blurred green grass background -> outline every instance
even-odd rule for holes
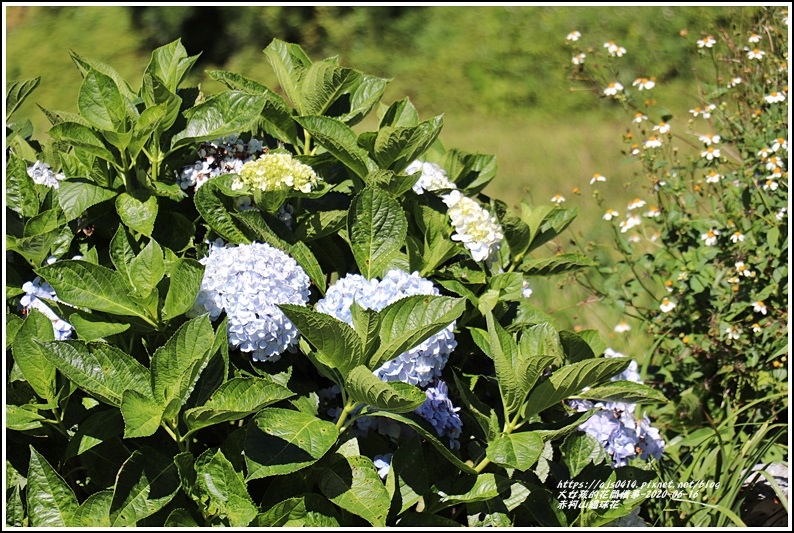
[[[444,113],[444,125],[440,138],[446,147],[496,155],[500,172],[484,193],[516,207],[523,198],[533,205],[547,204],[556,193],[566,197],[565,207],[578,207],[580,214],[571,227],[569,237],[584,242],[609,243],[610,229],[591,196],[590,178],[597,172],[609,177],[600,192],[619,209],[641,194],[641,184],[635,182],[633,165],[622,163],[621,150],[629,119],[613,102],[571,89],[567,76],[571,54],[564,41],[569,31],[580,30],[583,42],[596,49],[611,39],[628,49],[621,61],[621,77],[655,76],[658,84],[652,95],[673,114],[672,124],[687,122],[686,111],[698,103],[696,76],[704,62],[697,62],[695,41],[718,27],[730,28],[749,19],[756,8],[673,6],[628,7],[450,6],[120,6],[5,6],[5,79],[18,80],[41,76],[41,84],[13,118],[32,120],[36,138],[45,139],[49,123],[37,106],[74,112],[81,78],[67,51],[110,64],[136,90],[153,48],[180,38],[190,54],[202,53],[186,84],[200,85],[207,94],[224,88],[207,77],[205,70],[222,69],[241,73],[278,91],[278,85],[262,51],[273,38],[299,43],[313,60],[338,55],[341,63],[367,73],[392,79],[382,102],[388,104],[409,95],[423,120]],[[598,329],[612,348],[640,359],[650,344],[637,323],[629,333],[615,334],[612,329],[622,318],[618,311],[597,302],[586,303],[587,295],[575,285],[552,278],[532,280],[533,299],[565,329]],[[542,253],[551,254],[567,243],[551,242]]]

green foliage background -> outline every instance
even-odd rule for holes
[[[586,42],[589,34],[607,35],[629,51],[620,61],[627,79],[655,75],[658,83],[651,96],[669,106],[674,126],[687,120],[686,111],[699,102],[695,77],[706,62],[697,62],[695,41],[716,27],[739,25],[750,19],[756,7],[655,6],[647,7],[429,6],[388,6],[366,7],[334,6],[5,6],[7,80],[43,77],[39,88],[17,113],[32,118],[36,139],[45,135],[50,123],[35,105],[74,112],[81,78],[69,57],[68,50],[108,63],[132,84],[148,61],[150,49],[180,37],[189,54],[202,53],[188,83],[199,84],[208,95],[224,88],[204,73],[211,69],[238,71],[270,87],[279,87],[262,51],[274,37],[301,45],[311,57],[340,56],[340,63],[392,80],[383,99],[386,104],[408,95],[423,119],[443,113],[445,126],[439,138],[445,145],[496,156],[500,172],[485,192],[516,207],[522,197],[535,204],[545,203],[557,193],[566,197],[566,207],[578,207],[581,215],[572,229],[584,241],[597,240],[609,227],[599,224],[601,213],[589,197],[589,179],[596,171],[610,178],[603,191],[619,206],[637,196],[632,170],[619,162],[625,123],[623,112],[610,100],[595,105],[591,94],[571,91],[567,75],[570,51],[563,42],[570,31],[579,30]],[[585,303],[575,287],[567,286],[563,294],[549,282],[534,287],[536,297],[544,299],[562,328],[581,324],[601,330],[615,347],[639,353],[645,342],[641,335],[632,336],[628,346],[611,331],[618,318],[612,310]],[[560,249],[554,241],[546,247],[550,255]]]

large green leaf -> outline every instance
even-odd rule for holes
[[[346,323],[330,315],[318,312],[296,304],[283,304],[278,307],[297,328],[303,336],[317,351],[317,359],[327,366],[338,369],[344,377],[354,368],[364,362],[364,353],[360,338],[353,328]]]
[[[387,168],[400,173],[412,162],[429,148],[438,136],[443,126],[443,119],[441,115],[430,120],[425,121],[416,126],[404,127],[383,126],[378,131],[374,146],[373,157],[379,164],[381,168]]]
[[[154,396],[162,405],[167,405],[175,399],[179,405],[184,405],[193,389],[201,372],[207,364],[212,355],[211,350],[215,336],[208,315],[205,314],[190,320],[181,325],[169,340],[155,351],[151,359],[151,367],[152,389]]]
[[[12,352],[15,362],[25,379],[38,396],[49,402],[54,401],[56,394],[56,367],[46,358],[46,351],[38,341],[54,341],[54,335],[52,323],[44,314],[34,308],[29,313],[15,337],[12,346]]]
[[[486,457],[494,463],[507,468],[514,468],[524,472],[532,467],[538,460],[543,450],[544,443],[542,438],[536,432],[529,432],[503,434],[487,444]]]
[[[85,76],[92,71],[96,71],[110,77],[114,82],[123,96],[127,106],[134,112],[134,106],[132,103],[138,96],[132,91],[127,82],[119,75],[117,71],[110,66],[100,61],[83,57],[69,49],[69,55],[83,76]]]
[[[624,380],[619,380],[590,388],[577,394],[580,398],[603,401],[632,403],[651,402],[667,403],[669,400],[662,392],[643,384]]]
[[[171,266],[170,281],[168,291],[166,295],[162,311],[164,320],[180,316],[192,308],[200,289],[204,271],[204,267],[199,261],[188,258],[180,258]]]
[[[69,321],[74,328],[77,335],[80,340],[87,342],[105,339],[105,338],[125,331],[130,328],[130,323],[125,321],[121,322],[109,321],[104,317],[80,311],[69,314]]]
[[[124,419],[124,438],[148,437],[154,434],[160,426],[166,407],[157,400],[152,397],[151,391],[144,393],[134,390],[126,390],[123,395],[120,407],[121,413]]]
[[[80,149],[111,163],[116,163],[116,158],[112,152],[107,148],[101,137],[90,128],[78,123],[70,122],[61,122],[51,127],[48,133],[54,140],[63,142]]]
[[[404,213],[398,202],[385,191],[377,188],[367,187],[354,198],[348,212],[348,231],[353,255],[362,274],[369,279],[381,276],[405,241],[407,230],[407,221]]]
[[[78,94],[78,108],[82,116],[97,129],[120,133],[128,131],[130,127],[123,98],[114,80],[98,71],[91,69],[85,75]]]
[[[437,483],[436,487],[439,492],[440,500],[439,505],[434,506],[434,511],[460,504],[486,501],[495,498],[511,489],[512,482],[507,477],[491,473],[462,475],[450,483],[447,479],[442,483]]]
[[[125,426],[119,409],[104,409],[100,410],[92,409],[86,418],[81,421],[76,431],[67,444],[64,454],[66,459],[77,456],[110,439],[122,435]]]
[[[344,123],[334,118],[322,116],[303,116],[294,118],[304,129],[308,131],[315,140],[332,155],[359,177],[363,179],[370,171],[374,171],[377,167],[369,158],[367,152],[358,146],[357,137],[354,131]]]
[[[135,290],[144,297],[148,296],[161,280],[165,273],[166,268],[162,248],[154,239],[150,239],[148,243],[141,251],[131,262],[129,266],[129,275]]]
[[[315,528],[326,527],[340,527],[340,520],[337,509],[329,501],[318,494],[307,493],[300,496],[287,499],[276,504],[269,509],[257,516],[253,525],[257,527],[311,527]]]
[[[39,208],[39,200],[34,183],[27,173],[27,165],[24,160],[20,158],[13,153],[9,153],[6,168],[5,194],[6,205],[15,212],[25,217],[31,217],[37,215]]]
[[[520,270],[528,275],[537,276],[549,276],[596,266],[598,264],[592,259],[582,254],[568,253],[545,258],[535,259],[525,257],[520,266]]]
[[[393,514],[399,515],[415,505],[426,493],[430,487],[428,472],[428,467],[424,459],[421,441],[418,437],[413,437],[401,443],[393,455],[391,462],[388,476],[395,479],[396,491],[392,498],[396,505]]]
[[[464,312],[466,303],[465,299],[434,295],[412,295],[392,303],[379,312],[380,320],[380,346],[368,363],[369,368],[376,369],[384,363],[420,344],[425,340],[451,324]]]
[[[226,240],[234,244],[250,244],[251,241],[237,225],[232,215],[220,197],[221,193],[219,189],[222,185],[223,177],[218,177],[207,181],[204,185],[198,188],[194,197],[194,202],[197,210],[207,224]]]
[[[23,80],[6,80],[6,96],[5,94],[6,110],[5,116],[7,122],[16,109],[20,106],[27,97],[39,84],[41,77],[39,76],[34,78]]]
[[[26,493],[28,512],[29,525],[36,528],[47,527],[69,527],[74,526],[74,516],[79,506],[76,496],[67,483],[49,463],[34,447],[30,444],[30,460],[27,478]]]
[[[538,384],[530,394],[527,400],[527,409],[525,415],[528,418],[565,399],[573,394],[577,394],[585,387],[596,385],[623,371],[628,366],[630,359],[623,357],[605,358],[590,359],[567,365],[557,370],[547,379]]]
[[[211,97],[190,109],[184,112],[187,123],[185,129],[173,137],[171,142],[172,148],[221,138],[231,134],[246,131],[263,110],[267,98],[263,95],[253,95],[247,92],[229,90]]]
[[[129,297],[125,288],[127,284],[119,273],[113,270],[81,260],[63,260],[44,266],[37,270],[37,274],[48,281],[57,293],[60,300],[74,306],[87,308],[119,315],[140,317],[150,320],[148,314],[140,304]]]
[[[313,464],[326,454],[336,442],[339,432],[334,424],[302,412],[270,407],[262,410],[252,418],[247,427],[244,450],[248,473],[247,480],[291,473]]]
[[[229,380],[214,391],[210,399],[204,405],[185,411],[184,417],[187,427],[192,431],[212,425],[228,421],[239,420],[272,404],[295,395],[291,390],[268,379],[249,377],[237,377]]]
[[[377,470],[371,459],[362,456],[341,457],[332,467],[325,470],[319,480],[318,486],[323,495],[343,509],[367,520],[374,527],[385,527],[390,501],[389,495],[378,475]]]
[[[87,344],[80,341],[67,341],[40,342],[48,361],[73,383],[93,396],[107,404],[117,407],[121,406],[123,393],[128,390],[134,390],[143,394],[151,395],[149,370],[132,357],[113,345],[102,342]]]
[[[336,118],[350,126],[357,124],[370,113],[374,106],[378,104],[390,80],[369,75],[363,75],[360,82],[350,91],[350,107],[348,111]]]
[[[484,188],[496,175],[498,168],[496,156],[483,154],[471,154],[454,148],[447,151],[439,162],[440,166],[447,170],[449,179],[451,180],[470,197],[474,196]]]
[[[352,369],[346,379],[345,387],[351,398],[358,402],[388,411],[399,413],[411,412],[422,405],[426,399],[426,395],[421,389],[403,382],[385,382],[373,374],[371,370],[362,365]]]
[[[160,454],[155,448],[142,447],[135,450],[119,471],[114,489],[110,511],[111,527],[132,526],[161,509],[173,499],[180,487],[180,483],[175,463],[170,459]]]
[[[311,61],[299,45],[285,42],[274,38],[263,51],[275,73],[280,86],[295,107],[299,109],[302,100],[301,89],[306,70],[311,66]]]
[[[515,366],[519,357],[518,345],[513,338],[495,319],[489,309],[486,314],[486,320],[488,331],[488,338],[489,344],[477,343],[487,355],[493,359],[495,371],[503,403],[508,413],[513,414],[517,412],[526,397],[527,391],[522,388],[523,383],[517,374]],[[480,336],[472,336],[475,341],[484,338]]]
[[[17,431],[26,431],[36,429],[43,427],[41,422],[47,419],[39,413],[38,406],[29,404],[22,406],[6,404],[5,409],[5,428]]]
[[[116,209],[123,223],[131,229],[151,237],[158,211],[158,206],[157,197],[146,192],[142,191],[138,191],[133,195],[126,193],[121,193],[115,200]]]
[[[135,258],[137,254],[130,241],[127,229],[123,224],[119,224],[115,234],[111,240],[109,250],[110,258],[117,271],[125,281],[130,290],[133,285],[132,281],[129,275],[129,265]]]
[[[603,446],[596,438],[584,432],[578,431],[567,436],[560,447],[563,461],[568,469],[571,478],[575,477],[586,467],[591,464],[598,464],[607,459],[608,455]]]
[[[78,178],[71,178],[73,179],[63,180],[59,187],[58,196],[58,202],[64,213],[67,221],[71,221],[83,215],[84,211],[92,206],[115,197],[119,194],[115,191],[98,186],[87,180]]]
[[[196,490],[207,513],[227,519],[231,527],[245,527],[256,517],[258,509],[252,500],[242,476],[235,470],[232,464],[224,455],[221,450],[207,450],[195,461],[196,479]]]
[[[302,115],[322,115],[343,92],[360,80],[361,74],[353,69],[339,66],[335,60],[331,59],[315,62],[305,71],[301,86],[301,101],[300,110]]]
[[[200,55],[188,56],[185,48],[182,44],[180,38],[174,41],[153,50],[150,60],[146,68],[146,72],[150,73],[161,81],[170,92],[175,93],[180,83],[197,60]]]
[[[80,506],[74,516],[74,527],[95,528],[110,528],[110,510],[113,494],[112,490],[104,490],[90,495]]]

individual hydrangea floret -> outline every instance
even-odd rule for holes
[[[293,351],[298,339],[298,331],[277,306],[277,304],[295,304],[304,305],[308,302],[310,279],[296,261],[285,253],[267,244],[257,243],[229,246],[217,241],[210,245],[209,255],[199,260],[206,266],[199,293],[190,314],[194,317],[207,311],[212,319],[216,319],[225,311],[228,317],[228,340],[230,346],[251,354],[254,361],[276,361],[285,350]]]
[[[373,462],[375,467],[377,468],[378,474],[381,479],[385,479],[389,472],[391,467],[391,462],[393,455],[392,453],[387,453],[382,455],[375,455]]]
[[[458,439],[461,434],[462,426],[462,422],[458,413],[461,407],[454,407],[448,396],[448,389],[446,383],[439,380],[435,385],[430,387],[425,391],[427,398],[423,405],[416,409],[417,413],[428,421],[435,429],[439,437],[449,438],[450,447],[453,449],[461,448]]]
[[[439,291],[430,280],[423,278],[416,272],[409,274],[401,270],[394,269],[387,272],[381,281],[376,279],[368,280],[359,274],[349,274],[329,287],[324,298],[317,302],[316,310],[333,316],[340,320],[352,325],[352,314],[350,309],[354,300],[363,308],[379,311],[388,305],[405,297],[419,294],[438,295]],[[457,346],[453,332],[456,322],[452,322],[449,326],[430,337],[414,348],[387,362],[375,370],[375,374],[384,381],[400,381],[424,387],[441,374],[450,354]]]
[[[47,163],[38,160],[31,166],[27,168],[27,173],[36,184],[44,185],[48,187],[58,189],[60,185],[60,181],[64,179],[65,175],[61,173],[54,173]]]
[[[201,144],[198,150],[199,159],[193,164],[184,167],[181,172],[177,172],[177,182],[182,189],[192,188],[197,189],[205,183],[210,178],[232,173],[239,174],[244,164],[253,160],[264,152],[263,143],[257,139],[252,137],[247,143],[240,139],[237,133],[233,135]]]
[[[22,288],[25,293],[20,299],[19,305],[26,314],[31,309],[36,309],[45,315],[52,323],[55,340],[63,340],[67,339],[71,336],[73,329],[72,325],[55,314],[52,310],[43,300],[49,300],[55,302],[59,302],[55,291],[51,285],[37,276],[34,280],[24,283]]]
[[[239,172],[240,182],[253,188],[265,191],[280,191],[295,190],[305,193],[310,193],[319,185],[320,179],[311,167],[293,158],[291,154],[283,152],[269,152],[252,161],[245,163]]]
[[[431,162],[424,162],[417,160],[409,165],[405,171],[406,175],[412,175],[418,172],[422,172],[413,187],[413,190],[418,194],[422,194],[426,191],[433,191],[447,189],[456,189],[455,183],[448,179],[446,172],[443,168],[436,164]]]
[[[612,459],[612,467],[616,468],[627,465],[629,460],[638,456],[644,460],[651,458],[660,459],[664,451],[665,444],[658,429],[652,426],[649,418],[644,414],[639,421],[635,413],[636,404],[620,402],[608,402],[585,400],[571,400],[567,403],[577,411],[581,412],[596,408],[599,410],[585,422],[579,426],[580,430],[590,435],[600,442]],[[611,378],[612,381],[625,380],[642,384],[636,361],[631,361],[626,370]],[[607,347],[604,357],[624,357],[619,353]]]

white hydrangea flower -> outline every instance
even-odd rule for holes
[[[56,302],[60,301],[51,285],[37,276],[34,280],[24,283],[22,287],[26,294],[20,298],[19,305],[26,313],[35,308],[46,316],[52,323],[55,340],[63,340],[67,339],[71,336],[73,329],[72,325],[58,316],[52,310],[42,299]]]
[[[475,261],[493,261],[500,248],[503,235],[502,227],[493,216],[476,201],[462,194],[457,189],[447,194],[441,198],[448,207],[448,213],[456,230],[452,237],[453,240],[462,242],[469,251]]]
[[[48,187],[58,189],[60,185],[60,181],[64,179],[65,175],[61,173],[54,173],[47,163],[37,160],[34,164],[27,169],[27,173],[36,184],[45,185]]]
[[[380,281],[376,279],[368,280],[359,274],[349,274],[329,287],[324,298],[316,303],[316,310],[333,316],[340,320],[352,325],[352,315],[350,308],[354,300],[363,308],[379,311],[394,302],[408,296],[421,294],[438,295],[439,291],[430,280],[420,277],[417,272],[409,274],[400,270],[390,270]],[[400,381],[423,387],[439,376],[447,362],[449,355],[457,345],[453,333],[455,322],[451,324],[412,349],[385,363],[373,372],[384,381]]]
[[[445,189],[456,189],[456,185],[448,179],[445,169],[434,163],[415,160],[405,170],[406,175],[412,175],[416,173],[421,173],[413,187],[413,191],[418,194],[422,194],[426,191],[433,191]]]
[[[291,154],[280,152],[271,152],[261,155],[258,159],[246,162],[242,167],[239,174],[242,183],[263,191],[273,191],[296,190],[308,194],[320,184],[320,178],[309,165],[304,164],[293,158]]]
[[[232,173],[239,174],[245,162],[251,161],[263,153],[264,149],[263,143],[256,138],[252,138],[246,143],[240,139],[236,133],[227,137],[200,144],[198,152],[199,160],[193,164],[184,167],[181,172],[177,172],[177,182],[183,190],[193,187],[195,189],[199,188],[210,178]]]
[[[298,331],[277,306],[277,304],[294,304],[305,305],[309,299],[310,279],[294,259],[285,253],[267,244],[257,243],[226,246],[220,240],[210,245],[209,255],[199,260],[206,266],[198,296],[190,313],[192,317],[208,311],[211,319],[216,319],[225,311],[228,317],[229,346],[251,354],[254,361],[276,361],[285,350],[294,351],[298,338]]]

